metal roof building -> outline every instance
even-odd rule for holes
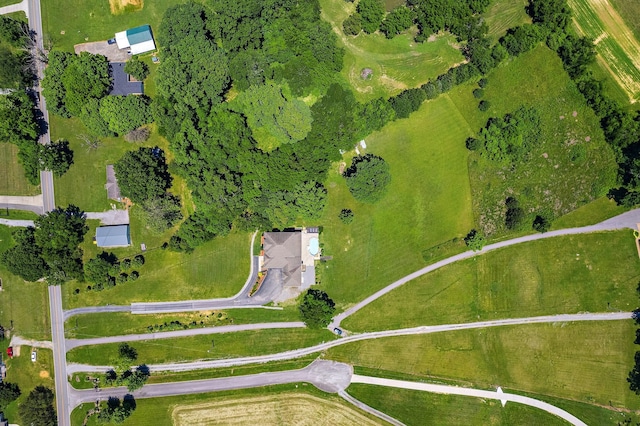
[[[119,225],[115,226],[104,226],[96,228],[96,243],[98,247],[125,247],[131,244],[129,225]]]
[[[150,25],[144,25],[121,32],[115,34],[116,43],[119,49],[130,48],[132,55],[143,53],[150,51],[155,50],[155,45],[151,31]]]

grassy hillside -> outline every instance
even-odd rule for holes
[[[338,165],[331,171],[328,184],[329,201],[325,216],[320,222],[325,226],[321,241],[324,245],[324,254],[334,256],[333,260],[319,265],[321,285],[341,307],[354,303],[399,278],[425,265],[421,255],[424,249],[457,236],[464,236],[473,225],[469,184],[467,176],[467,154],[463,141],[471,132],[448,97],[444,96],[434,101],[426,103],[408,119],[395,121],[366,139],[367,150],[385,159],[390,167],[392,179],[387,192],[383,199],[373,205],[355,202],[338,171]],[[345,226],[337,217],[342,208],[351,208],[356,216],[353,223]]]

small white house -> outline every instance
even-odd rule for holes
[[[115,34],[115,38],[118,48],[121,49],[130,48],[131,54],[134,55],[155,50],[156,48],[151,31],[150,25],[144,25],[121,32]]]

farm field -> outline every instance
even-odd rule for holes
[[[300,320],[297,309],[292,306],[283,310],[261,309],[236,309],[220,311],[196,312],[190,312],[171,314],[143,315],[123,313],[99,313],[75,316],[67,320],[65,324],[65,334],[67,338],[87,338],[101,336],[116,336],[120,335],[167,331],[183,329],[179,326],[172,326],[171,322],[178,321],[182,324],[189,324],[195,321],[198,325],[191,328],[253,323],[296,321]]]
[[[410,282],[382,297],[345,320],[342,324],[346,329],[359,332],[412,327],[426,325],[472,322],[496,319],[588,312],[630,311],[636,308],[633,304],[640,275],[640,263],[631,231],[624,231],[570,236],[532,242],[491,252],[444,267]]]
[[[355,4],[341,0],[320,0],[323,19],[331,24],[340,41],[340,45],[346,49],[342,74],[351,86],[357,98],[362,101],[379,97],[387,97],[398,94],[404,89],[418,86],[443,73],[454,64],[462,62],[464,58],[459,50],[455,48],[455,37],[449,35],[437,37],[434,41],[422,43],[414,43],[415,29],[406,34],[399,35],[390,40],[378,33],[369,35],[362,33],[357,36],[345,36],[342,30],[342,23],[355,9]],[[373,77],[365,81],[359,76],[364,67],[373,70]]]
[[[640,3],[634,0],[608,0],[623,19],[626,24],[634,33],[636,40],[640,40]]]
[[[509,402],[504,408],[498,400],[484,400],[462,396],[431,394],[433,393],[360,384],[351,384],[347,390],[349,394],[368,405],[389,415],[409,426],[428,425],[439,426],[472,425],[537,425],[560,426],[566,424],[563,420],[544,411],[535,408]]]
[[[134,342],[130,344],[138,351],[138,363],[150,364],[227,358],[268,354],[315,345],[324,341],[334,340],[335,336],[328,330],[313,330],[303,328],[299,329],[264,330],[217,334]],[[67,353],[67,361],[72,362],[86,363],[94,365],[110,365],[118,353],[119,344],[105,344],[103,345],[86,346],[73,349]]]
[[[321,285],[336,302],[339,309],[358,301],[399,278],[423,266],[422,251],[441,242],[465,235],[473,226],[473,219],[467,169],[467,152],[463,143],[471,131],[449,98],[444,95],[436,100],[424,103],[410,118],[396,121],[367,138],[367,151],[380,156],[389,164],[392,178],[386,195],[374,205],[356,202],[349,192],[336,164],[330,172],[327,184],[329,200],[322,222],[324,228],[321,240],[324,245],[323,253],[335,258],[319,265],[316,269]],[[352,208],[355,218],[352,224],[346,226],[337,217],[342,208]]]
[[[545,46],[541,46],[505,63],[488,74],[484,97],[492,106],[484,114],[477,109],[478,101],[472,94],[475,85],[465,85],[455,88],[449,95],[475,133],[480,131],[490,117],[502,117],[523,105],[535,107],[539,112],[541,123],[540,143],[531,149],[527,160],[513,166],[501,166],[473,152],[469,158],[469,179],[472,187],[474,215],[480,227],[486,235],[499,235],[505,232],[505,199],[510,196],[518,200],[521,208],[530,215],[526,228],[530,227],[534,215],[542,211],[555,217],[566,214],[591,201],[602,196],[615,183],[616,165],[612,150],[605,140],[596,117],[562,67],[561,61],[556,54]]]
[[[0,175],[0,195],[35,195],[39,194],[39,186],[34,186],[29,183],[25,177],[24,170],[18,158],[18,148],[13,144],[0,142],[0,169],[3,171]]]
[[[161,240],[154,244],[150,240],[138,238],[142,233],[139,225],[132,221],[131,227],[133,246],[129,248],[109,250],[116,254],[120,259],[138,254],[140,242],[147,242],[147,250],[144,254],[145,264],[139,268],[140,278],[134,282],[130,282],[98,292],[86,290],[87,283],[70,282],[63,287],[63,302],[66,309],[75,307],[111,304],[125,304],[144,301],[163,301],[201,299],[233,296],[243,287],[249,273],[249,252],[251,236],[243,233],[234,233],[222,238],[217,238],[204,244],[189,254],[160,249]],[[90,221],[91,229],[85,238],[85,261],[94,254],[90,250],[97,250],[91,242],[97,221]]]
[[[527,4],[527,0],[494,0],[484,13],[485,21],[489,29],[488,34],[489,38],[493,43],[497,42],[499,38],[503,36],[509,28],[513,28],[520,25],[531,23],[531,19],[526,12],[525,8]]]
[[[216,393],[136,400],[136,409],[131,416],[121,424],[125,426],[176,426],[174,413],[187,413],[196,411],[198,407],[213,406],[224,408],[225,418],[221,412],[207,424],[228,424],[237,420],[242,424],[276,425],[285,423],[289,424],[290,417],[299,418],[298,414],[276,408],[268,409],[274,405],[284,407],[290,403],[295,406],[307,400],[305,407],[315,415],[308,421],[304,418],[295,424],[308,425],[354,424],[350,419],[356,420],[356,424],[380,424],[377,419],[345,402],[336,395],[327,394],[306,383],[300,383],[234,391],[218,392]],[[86,413],[95,404],[83,404],[72,412],[72,426],[81,426]],[[264,401],[259,410],[253,411],[253,404],[259,400]],[[90,418],[88,426],[98,425],[95,416]],[[272,418],[274,413],[280,413],[280,417]],[[235,412],[230,409],[235,406],[237,408]],[[254,401],[250,406],[247,401]],[[325,419],[330,422],[323,423]]]
[[[479,388],[493,388],[500,386],[510,389],[589,403],[635,410],[640,407],[640,400],[628,388],[626,378],[633,363],[635,326],[632,320],[622,321],[540,324],[458,331],[420,336],[394,337],[353,343],[330,349],[326,357],[334,360],[350,362],[354,365],[415,375],[415,380],[452,381],[461,385]]]
[[[575,25],[579,33],[593,39],[596,45],[596,50],[599,54],[598,61],[611,73],[618,83],[626,92],[631,102],[635,103],[640,97],[640,42],[634,35],[632,30],[628,27],[621,16],[607,0],[567,0],[573,11]]]

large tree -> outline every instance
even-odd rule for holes
[[[379,29],[385,14],[385,9],[382,0],[360,0],[357,7],[357,13],[361,16],[362,24],[362,29],[367,33],[373,33]]]
[[[48,275],[49,269],[48,265],[42,257],[42,251],[36,243],[35,236],[35,228],[30,227],[22,229],[19,229],[14,232],[13,237],[17,244],[0,255],[0,260],[10,272],[23,278],[28,281],[36,281]]]
[[[51,171],[58,177],[66,173],[73,163],[74,154],[69,146],[69,142],[65,140],[60,139],[47,145],[39,145],[39,156],[41,168]]]
[[[299,307],[300,316],[304,323],[310,328],[319,329],[325,327],[330,323],[335,311],[335,304],[331,298],[324,291],[313,289],[309,289],[303,298],[302,302]]]
[[[109,130],[117,134],[124,134],[152,121],[150,105],[151,100],[145,96],[107,96],[100,101],[100,114],[103,120],[107,123]]]
[[[54,395],[51,389],[42,386],[38,386],[31,391],[25,401],[19,407],[18,413],[23,424],[33,426],[57,426],[56,412],[53,406]]]
[[[0,95],[0,142],[10,142],[19,146],[26,142],[31,142],[37,139],[39,129],[36,120],[33,100],[24,91],[16,91],[6,95]]]
[[[0,383],[0,412],[4,410],[6,406],[15,400],[20,396],[21,392],[19,386],[16,384],[4,381]]]
[[[144,147],[134,151],[129,151],[117,162],[114,165],[122,195],[137,203],[141,203],[162,196],[171,185],[172,179],[168,171],[168,167],[166,163],[164,151],[159,148],[152,148]]]
[[[354,198],[360,201],[372,203],[378,201],[385,194],[386,188],[390,181],[391,177],[388,164],[381,157],[371,154],[367,154],[363,156],[354,157],[351,165],[344,173],[347,185]]]

